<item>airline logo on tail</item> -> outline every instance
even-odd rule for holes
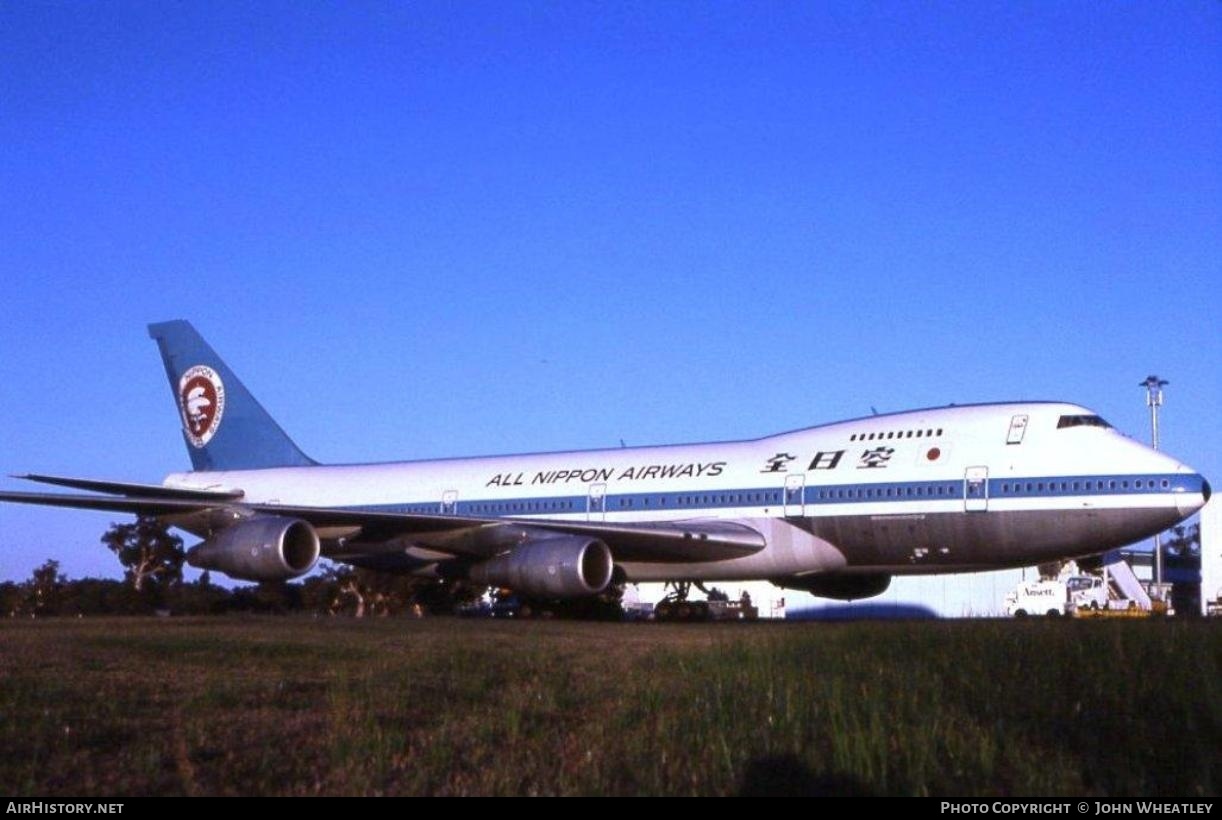
[[[178,400],[187,438],[195,448],[202,448],[211,440],[219,427],[223,415],[225,403],[225,389],[219,375],[209,367],[198,365],[187,370],[178,381]]]

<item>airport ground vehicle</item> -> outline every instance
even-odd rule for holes
[[[654,609],[654,619],[661,621],[731,621],[736,620],[751,621],[758,620],[759,614],[758,608],[748,601],[732,600],[678,601],[665,600],[657,604]]]
[[[653,619],[660,621],[694,622],[699,621],[754,621],[759,619],[759,608],[753,604],[751,597],[744,591],[740,598],[732,599],[716,587],[708,588],[699,583],[693,585],[706,595],[706,600],[689,600],[690,584],[681,582],[668,585],[670,592],[653,607]]]
[[[1108,607],[1109,595],[1102,578],[1091,575],[1074,575],[1061,579],[1044,579],[1030,582],[1024,581],[1006,596],[1006,614],[1015,617],[1035,615],[1062,616],[1081,610],[1102,610]]]

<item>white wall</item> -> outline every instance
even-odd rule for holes
[[[1006,570],[990,572],[895,578],[886,592],[873,598],[850,602],[819,598],[794,590],[780,589],[766,582],[737,584],[718,582],[711,584],[724,591],[733,599],[737,599],[743,589],[748,590],[762,617],[768,617],[770,611],[783,599],[785,612],[821,608],[869,607],[876,610],[880,604],[901,608],[918,607],[930,610],[942,618],[1003,616],[1004,597],[1024,579],[1024,570]],[[663,584],[640,584],[639,589],[640,600],[656,603],[663,595]],[[1038,571],[1033,567],[1025,570],[1028,581],[1038,578]],[[702,594],[693,589],[692,598],[703,598]]]
[[[1200,511],[1201,537],[1201,597],[1202,613],[1205,614],[1208,602],[1218,600],[1222,595],[1222,503],[1216,496]]]

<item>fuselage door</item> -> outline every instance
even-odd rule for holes
[[[1014,445],[1021,444],[1028,424],[1028,416],[1024,414],[1020,414],[1012,416],[1007,437],[1007,445]]]
[[[805,476],[803,472],[799,474],[790,474],[786,476],[784,490],[784,516],[789,517],[804,516],[804,490]]]
[[[441,515],[455,515],[457,512],[457,503],[458,493],[454,490],[448,490],[443,492],[441,507]]]
[[[599,483],[589,485],[587,513],[587,517],[589,521],[605,521],[606,494],[606,483]]]
[[[984,466],[966,467],[964,485],[964,492],[965,512],[983,512],[988,510],[988,468]]]

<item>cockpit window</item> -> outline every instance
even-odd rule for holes
[[[1099,416],[1095,415],[1064,415],[1059,418],[1057,426],[1058,429],[1080,426],[1090,426],[1106,428],[1111,428],[1111,425]]]

